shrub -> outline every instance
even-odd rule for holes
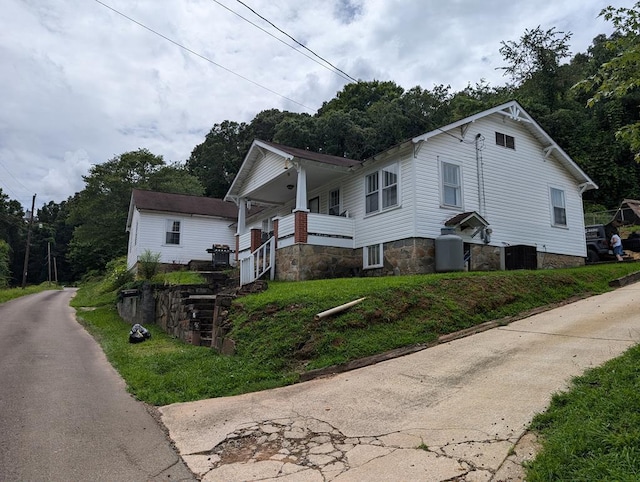
[[[148,249],[147,249],[139,256],[138,261],[139,266],[138,271],[138,276],[143,279],[147,280],[151,280],[158,272],[161,255],[160,253],[155,253]]]
[[[109,291],[118,289],[124,285],[133,281],[134,277],[133,273],[127,269],[127,262],[126,257],[120,257],[107,263],[106,267],[107,273],[107,285]]]

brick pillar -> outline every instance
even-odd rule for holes
[[[277,249],[278,237],[278,233],[279,221],[278,219],[274,219],[273,222],[273,228],[274,244],[276,249]]]
[[[255,228],[251,229],[251,251],[253,252],[259,248],[262,244],[262,230],[260,229]]]
[[[304,211],[295,211],[295,218],[294,241],[296,243],[307,243],[308,239],[308,213]]]

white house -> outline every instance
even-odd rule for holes
[[[214,245],[227,245],[232,250],[235,245],[235,225],[238,210],[235,204],[218,199],[198,196],[164,193],[134,189],[132,193],[126,228],[129,233],[127,264],[128,269],[133,268],[144,251],[149,250],[153,253],[161,253],[160,263],[178,265],[188,265],[191,261],[213,262],[212,253],[206,252]]]
[[[434,272],[435,246],[444,228],[451,228],[463,239],[465,267],[470,270],[540,268],[582,265],[586,255],[582,193],[598,187],[517,102],[512,101],[408,140],[362,162],[288,147],[258,140],[254,141],[225,199],[238,205],[236,240],[237,258],[242,261],[241,282],[248,282],[268,271],[277,279],[298,280],[355,274],[366,275],[427,273]],[[259,214],[247,215],[249,206],[263,206]]]

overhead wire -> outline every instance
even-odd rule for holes
[[[299,53],[314,62],[345,80],[350,82],[353,81],[358,82],[358,81],[330,63],[314,53],[317,57],[323,60],[327,65],[323,64],[304,52],[296,48],[257,24],[253,22],[217,0],[210,0],[212,1],[240,18],[283,44]],[[290,39],[292,37],[285,33]],[[295,39],[292,40],[299,44]],[[272,24],[268,20],[264,20]]]
[[[97,3],[141,27],[171,43],[184,50],[214,65],[235,76],[267,91],[286,100],[302,107],[313,113],[314,109],[275,91],[234,71],[191,49],[140,22],[99,0],[93,0]]]
[[[235,0],[249,10],[254,14],[269,24],[274,28],[287,37],[322,61],[329,65],[332,68],[343,76],[356,83],[359,83],[359,80],[353,77],[334,65],[329,61],[318,54],[280,28],[255,10],[240,0]],[[302,54],[305,54],[291,46],[289,46]],[[219,4],[218,0],[211,0],[213,1]]]

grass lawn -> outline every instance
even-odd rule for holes
[[[120,319],[114,307],[116,292],[111,281],[86,283],[72,301],[82,322],[102,346],[109,359],[126,381],[129,391],[140,400],[157,405],[244,393],[294,383],[307,370],[345,362],[395,348],[429,342],[442,335],[488,321],[516,316],[533,308],[608,291],[609,281],[640,270],[638,263],[613,263],[563,270],[444,274],[400,277],[340,279],[292,283],[270,282],[268,291],[236,299],[230,312],[233,328],[231,333],[237,345],[236,356],[222,356],[207,348],[188,345],[166,335],[154,326],[147,326],[153,335],[149,341],[133,345],[128,343],[129,325]],[[527,465],[527,480],[640,481],[640,346],[636,346],[620,357],[577,378],[569,390],[554,396],[549,410],[535,417],[531,428],[539,434],[542,450],[538,457]],[[365,296],[365,301],[340,314],[318,321],[314,321],[314,314]]]
[[[26,286],[24,289],[20,288],[14,288],[0,289],[0,303],[1,303],[23,296],[36,293],[43,291],[55,289],[61,289],[57,284],[51,283],[46,282],[39,285],[34,285]]]
[[[114,306],[115,296],[108,283],[85,284],[71,303],[75,308],[94,307],[89,311],[78,311],[83,323],[101,344],[108,358],[125,379],[132,394],[141,400],[156,405],[238,394],[295,383],[305,371],[343,363],[397,348],[432,342],[439,336],[489,321],[517,315],[530,309],[580,296],[587,296],[609,290],[608,281],[640,269],[637,263],[617,263],[562,270],[466,273],[389,277],[336,279],[293,283],[271,282],[265,292],[237,298],[230,311],[231,336],[236,343],[236,354],[230,357],[220,355],[205,347],[196,347],[171,338],[154,326],[146,327],[153,333],[150,342],[132,345],[128,343],[129,325],[119,318]],[[365,296],[365,301],[340,314],[315,322],[314,314]]]

